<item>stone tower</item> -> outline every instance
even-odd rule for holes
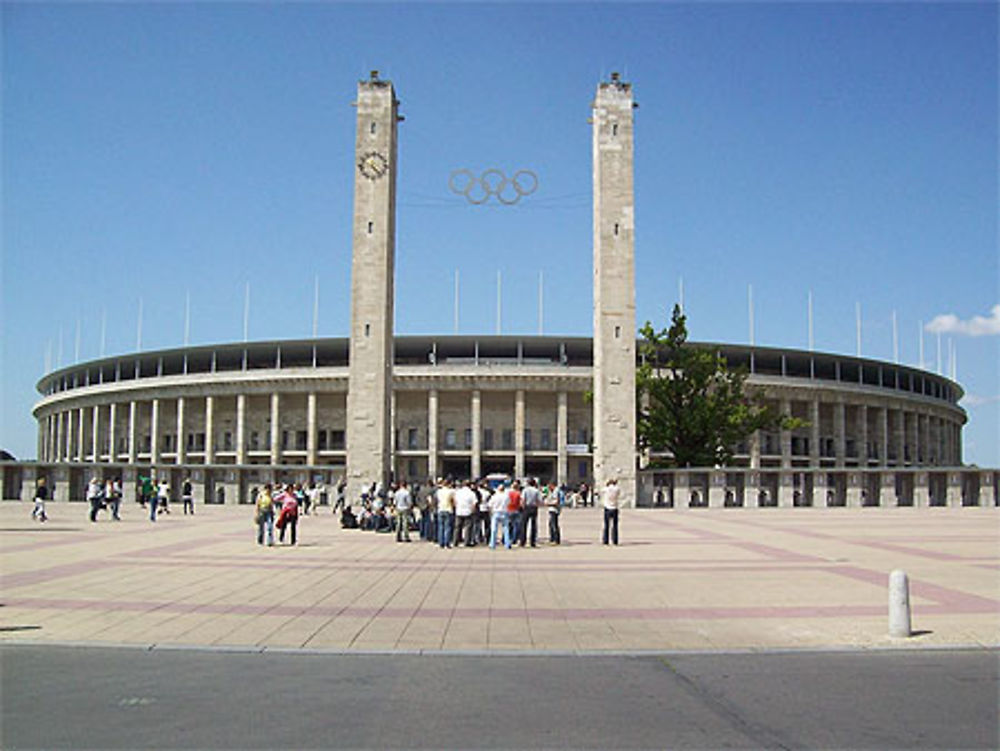
[[[392,83],[379,80],[377,71],[372,71],[370,79],[358,83],[355,165],[351,290],[351,322],[346,427],[348,498],[354,501],[365,487],[374,482],[388,483],[390,470],[391,400],[394,339],[393,323],[394,291],[395,209],[398,106]]]
[[[634,215],[633,102],[631,86],[613,72],[610,82],[600,82],[592,109],[593,145],[594,317],[593,345],[594,423],[594,478],[596,488],[602,488],[607,479],[617,477],[625,505],[635,505],[636,489],[636,396],[635,392],[636,338],[634,276]]]

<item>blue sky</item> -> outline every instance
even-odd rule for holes
[[[116,354],[135,350],[141,299],[143,350],[183,345],[186,298],[190,297],[191,344],[241,340],[245,287],[251,286],[250,339],[303,338],[312,333],[314,280],[320,278],[319,335],[344,336],[348,330],[355,90],[372,68],[394,82],[401,103],[397,245],[397,331],[403,334],[452,332],[454,273],[460,273],[459,331],[491,334],[496,328],[496,272],[503,277],[503,333],[538,332],[538,273],[544,274],[544,333],[587,335],[592,320],[590,104],[598,81],[617,70],[633,83],[636,99],[637,319],[665,323],[681,281],[693,340],[748,342],[747,286],[752,284],[757,344],[807,347],[807,296],[812,290],[816,349],[854,354],[856,304],[861,303],[864,356],[892,360],[892,312],[898,319],[900,361],[916,365],[921,321],[927,369],[936,370],[939,330],[946,373],[952,349],[969,419],[965,461],[1000,466],[1000,271],[998,267],[998,16],[995,3],[982,3],[578,4],[2,4],[2,398],[0,445],[22,458],[35,454],[34,385],[46,367],[100,356]],[[540,188],[514,207],[472,206],[447,190],[452,170],[534,170]]]

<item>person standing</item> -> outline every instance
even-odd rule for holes
[[[297,539],[298,502],[292,488],[284,488],[275,499],[281,502],[281,509],[277,524],[279,530],[279,541],[283,543],[286,529],[290,529],[290,545],[296,545]]]
[[[89,517],[91,522],[96,522],[98,512],[103,506],[104,491],[97,477],[92,477],[88,485],[86,492],[86,499],[90,504],[90,512]]]
[[[34,506],[32,514],[33,520],[37,518],[40,522],[44,522],[48,520],[45,505],[49,495],[49,491],[47,486],[45,477],[41,477],[37,479],[34,497]]]
[[[455,493],[450,480],[443,480],[440,485],[435,495],[436,503],[438,540],[439,548],[452,548],[452,539],[454,532]]]
[[[472,480],[467,480],[455,492],[456,517],[457,521],[456,545],[464,541],[466,547],[475,546],[475,516],[478,499],[472,485]]]
[[[499,484],[490,498],[489,504],[491,515],[491,528],[489,546],[491,550],[495,549],[498,535],[502,535],[504,545],[508,550],[512,546],[508,528],[507,508],[509,499],[506,484]]]
[[[169,505],[170,485],[166,478],[160,480],[157,489],[157,497],[154,501],[154,504],[160,505],[160,510],[164,513],[169,514]]]
[[[522,500],[521,487],[519,481],[514,480],[507,494],[508,499],[507,512],[508,517],[507,521],[508,533],[511,544],[519,540],[522,518]]]
[[[528,541],[531,547],[537,547],[537,533],[538,509],[541,499],[541,494],[537,486],[536,478],[530,478],[522,496],[522,522],[519,534],[519,545],[523,548]],[[531,530],[529,535],[528,528],[530,524]]]
[[[258,544],[264,545],[264,533],[266,528],[267,534],[267,546],[273,546],[274,542],[274,512],[273,503],[270,491],[270,485],[265,485],[258,495],[256,501],[256,506],[255,521],[258,528],[257,539]]]
[[[545,499],[545,504],[547,509],[548,523],[548,538],[550,544],[557,545],[561,544],[561,532],[559,522],[562,503],[564,492],[561,487],[557,488],[552,482],[549,486],[549,491]]]
[[[396,542],[410,542],[410,524],[413,502],[407,482],[403,480],[394,494],[393,501],[396,512]]]
[[[194,516],[193,487],[189,477],[186,476],[182,484],[182,491],[183,511],[186,516],[190,507],[190,514]]]
[[[615,478],[611,478],[607,482],[604,491],[600,494],[604,511],[604,521],[602,541],[605,546],[609,541],[609,527],[611,534],[611,539],[614,545],[619,545],[618,527],[620,500],[620,489]]]

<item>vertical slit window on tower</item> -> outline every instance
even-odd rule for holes
[[[614,336],[616,339],[620,338],[621,332],[621,327],[617,325],[614,328]]]
[[[376,133],[377,123],[373,121],[370,125],[370,131],[371,135]]]
[[[612,124],[612,136],[617,136],[618,134],[618,125],[616,124]]]
[[[369,221],[367,227],[368,234],[372,234],[373,232],[373,222]]]
[[[614,234],[616,237],[619,233],[619,224],[615,222],[614,227]]]
[[[370,324],[366,323],[364,329],[364,334],[367,338],[370,334]]]

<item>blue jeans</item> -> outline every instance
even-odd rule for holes
[[[495,549],[499,532],[503,537],[504,544],[508,549],[511,547],[510,538],[508,534],[508,515],[506,511],[497,511],[492,513],[492,518],[491,531],[489,545],[491,549]]]
[[[438,541],[439,547],[452,547],[452,542],[454,519],[454,513],[446,511],[438,511]]]
[[[604,508],[604,523],[602,540],[603,544],[608,544],[609,538],[609,526],[611,531],[611,537],[613,544],[618,545],[618,526],[619,510]]]
[[[508,512],[508,535],[511,542],[519,540],[522,521],[522,513],[520,510],[515,512]]]
[[[258,518],[258,531],[257,540],[258,544],[263,544],[265,528],[267,532],[267,543],[269,546],[274,544],[274,515],[271,513]]]

